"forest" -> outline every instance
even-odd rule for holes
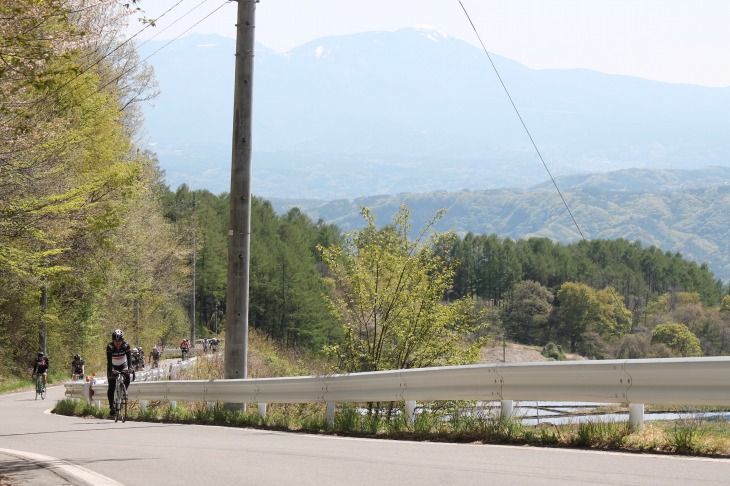
[[[110,0],[45,1],[19,0],[0,5],[0,334],[0,376],[29,374],[35,354],[42,349],[62,368],[76,352],[98,365],[112,330],[122,327],[130,344],[150,349],[153,344],[176,345],[183,336],[225,336],[229,195],[166,185],[155,154],[139,149],[143,136],[141,106],[156,96],[155,75],[123,34],[131,4]],[[390,222],[378,222],[368,208],[361,207],[362,229],[345,233],[334,225],[312,220],[296,208],[278,215],[266,199],[252,199],[249,325],[283,344],[328,359],[335,370],[358,371],[473,362],[486,339],[502,339],[545,347],[556,360],[569,350],[594,359],[718,355],[730,352],[730,296],[708,267],[684,259],[681,254],[623,240],[595,240],[563,245],[546,238],[511,239],[490,235],[439,233],[433,229],[443,212],[418,217],[431,222],[413,229],[413,214],[404,206]]]

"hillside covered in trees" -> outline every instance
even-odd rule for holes
[[[154,76],[122,33],[128,5],[114,1],[18,1],[0,7],[0,246],[0,371],[24,375],[37,351],[45,349],[59,370],[78,352],[99,367],[112,329],[123,328],[130,343],[149,349],[154,343],[176,344],[194,328],[197,338],[225,333],[229,195],[166,186],[154,154],[138,150],[141,103],[155,96]],[[730,296],[708,267],[685,259],[681,254],[623,239],[600,239],[564,244],[542,237],[505,238],[490,234],[438,232],[443,213],[400,205],[392,222],[376,222],[373,212],[361,206],[355,232],[311,219],[296,207],[278,215],[269,201],[253,198],[249,325],[287,346],[328,357],[336,369],[352,371],[470,362],[484,340],[495,337],[581,353],[592,358],[717,355],[730,352]]]
[[[515,240],[532,236],[544,237],[567,244],[586,239],[622,239],[681,253],[685,258],[709,265],[716,276],[726,282],[730,281],[730,213],[726,210],[730,202],[730,167],[715,166],[692,170],[665,170],[627,169],[604,173],[583,174],[557,178],[556,182],[580,227],[578,231],[552,181],[526,189],[507,188],[451,192],[441,191],[392,195],[377,195],[350,200],[323,201],[305,200],[272,200],[275,210],[282,212],[295,205],[315,220],[320,218],[345,230],[356,229],[360,225],[359,207],[365,205],[381,218],[390,218],[404,201],[414,212],[414,224],[418,225],[428,220],[429,215],[442,208],[449,210],[436,229],[440,231],[452,230],[463,236],[468,232],[479,234],[494,234]]]

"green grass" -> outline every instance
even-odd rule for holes
[[[6,393],[30,390],[35,389],[35,378],[31,378],[29,373],[27,377],[9,376],[4,376],[0,377],[0,393]],[[71,377],[66,373],[51,372],[47,377],[49,385],[52,385],[65,382]]]
[[[687,420],[660,422],[647,422],[640,430],[631,430],[626,422],[583,422],[575,424],[526,426],[518,420],[483,415],[456,402],[445,408],[437,407],[419,410],[412,423],[408,423],[401,403],[389,409],[371,409],[368,413],[366,405],[343,404],[337,410],[333,426],[325,424],[325,404],[293,404],[285,405],[269,404],[265,418],[259,416],[256,404],[252,404],[245,410],[230,410],[218,405],[210,408],[204,403],[179,404],[174,409],[166,402],[149,402],[146,412],[142,412],[137,402],[131,403],[128,420],[254,428],[347,436],[464,443],[505,444],[644,452],[720,457],[730,457],[730,423],[724,420]],[[61,400],[52,411],[59,414],[101,418],[108,417],[108,408],[97,409],[81,402]]]

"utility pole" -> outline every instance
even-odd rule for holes
[[[191,312],[192,316],[191,323],[191,342],[194,349],[195,344],[195,333],[196,311],[196,260],[197,242],[196,238],[197,232],[197,216],[195,195],[193,194],[192,204],[193,238],[193,252],[192,285],[192,303]]]
[[[239,379],[247,377],[250,246],[251,193],[251,154],[254,35],[254,19],[257,0],[238,0],[237,29],[234,95],[234,106],[230,203],[230,216],[226,313],[226,336],[224,366],[224,379]],[[245,404],[228,404],[229,408],[242,408]]]
[[[47,311],[47,296],[48,294],[46,277],[45,276],[41,292],[41,297],[40,302],[42,310],[42,315],[43,327],[39,334],[40,346],[41,350],[47,355],[47,346],[48,324],[46,313]]]

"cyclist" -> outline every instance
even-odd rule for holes
[[[79,380],[83,380],[85,376],[85,362],[79,354],[75,354],[73,360],[71,364],[72,380],[74,381]]]
[[[110,415],[116,415],[116,411],[114,407],[114,392],[117,380],[120,374],[127,388],[130,383],[129,367],[132,359],[131,354],[131,347],[124,339],[124,335],[121,329],[114,330],[111,336],[112,342],[107,345],[106,352],[107,356],[108,398],[110,406]]]
[[[49,361],[48,357],[46,357],[44,352],[39,351],[37,355],[37,359],[34,363],[32,378],[34,378],[37,374],[43,376],[43,381],[44,385],[47,385],[47,372],[49,368]]]
[[[131,367],[133,371],[140,371],[141,367],[141,357],[138,348],[133,348],[131,351]]]
[[[180,347],[182,356],[183,361],[189,352],[190,347],[190,343],[189,339],[185,338],[181,343]]]
[[[159,361],[161,354],[159,348],[155,344],[151,352],[152,364],[153,368],[157,368],[159,365]]]

